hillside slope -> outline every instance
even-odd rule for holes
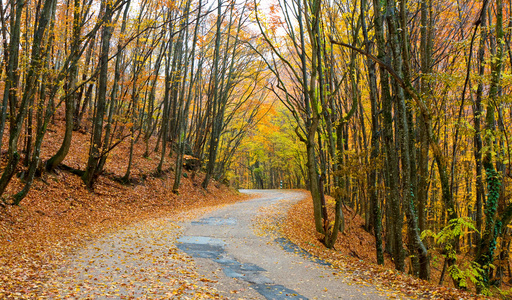
[[[130,184],[125,186],[116,179],[123,176],[126,169],[130,142],[126,140],[111,151],[104,173],[99,179],[92,192],[87,190],[80,177],[64,170],[58,170],[54,173],[44,173],[34,184],[27,197],[22,201],[20,206],[0,206],[0,298],[33,298],[38,290],[58,261],[65,255],[88,240],[125,225],[139,221],[199,208],[230,203],[244,199],[242,195],[214,181],[206,191],[200,185],[204,174],[184,174],[179,195],[172,194],[173,172],[168,172],[158,177],[152,176],[159,162],[159,153],[153,151],[148,158],[143,158],[144,148],[143,143],[136,144]],[[64,164],[70,167],[83,170],[87,164],[89,134],[74,132],[72,148]],[[63,134],[63,115],[57,115],[56,124],[51,126],[42,150],[42,161],[46,161],[59,148]],[[24,182],[16,177],[8,188],[7,194],[12,194],[19,190]],[[163,170],[173,170],[175,158],[168,158]],[[150,143],[151,150],[155,149],[156,137]],[[23,169],[20,168],[18,175],[23,175]]]

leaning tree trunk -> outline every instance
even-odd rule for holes
[[[23,113],[22,118],[16,118],[16,110],[18,99],[17,95],[19,75],[17,70],[19,58],[19,47],[21,31],[21,21],[23,8],[27,1],[16,1],[15,11],[11,13],[11,40],[9,46],[9,54],[8,63],[6,69],[6,73],[7,77],[5,81],[4,97],[2,107],[2,120],[0,126],[1,134],[3,134],[7,112],[7,105],[10,109],[10,117],[9,140],[7,157],[8,161],[0,179],[0,195],[2,195],[15,172],[20,156],[18,152],[18,141],[21,130],[21,126],[24,118],[24,107],[20,106],[20,114]]]
[[[77,75],[78,69],[76,63],[73,63],[69,71],[68,80],[68,89],[67,94],[65,97],[65,132],[62,144],[57,153],[48,160],[46,166],[47,170],[50,171],[57,167],[65,158],[69,151],[71,145],[72,135],[74,129],[75,121],[74,115],[76,110],[75,106],[76,102],[77,92],[75,91],[77,80]],[[74,0],[73,39],[72,48],[70,49],[73,61],[75,61],[79,55],[80,37],[80,33],[81,29],[80,24],[80,0]]]

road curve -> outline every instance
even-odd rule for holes
[[[333,269],[326,264],[296,253],[301,252],[284,238],[259,234],[254,222],[265,218],[266,209],[284,214],[291,204],[304,198],[304,193],[295,191],[273,190],[247,190],[242,192],[256,195],[253,199],[218,208],[191,220],[192,212],[186,213],[188,221],[178,221],[178,216],[143,221],[108,233],[91,241],[64,260],[39,295],[41,299],[198,299],[223,297],[229,299],[386,299],[386,293],[367,286],[351,285],[351,280],[345,277],[342,270]]]
[[[257,235],[252,225],[263,207],[280,207],[284,212],[294,202],[304,198],[303,192],[276,190],[242,190],[243,193],[258,194],[256,198],[224,207],[208,214],[197,220],[183,224],[183,235],[178,241],[178,248],[192,256],[202,273],[214,275],[219,284],[217,288],[221,294],[231,299],[387,299],[384,294],[371,287],[347,284],[339,270],[332,269],[329,265],[290,251],[290,245],[280,239]]]

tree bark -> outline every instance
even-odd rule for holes
[[[110,41],[112,34],[112,28],[110,24],[112,22],[113,2],[104,0],[102,3],[104,7],[104,20],[102,32],[100,57],[99,62],[100,67],[95,114],[93,121],[93,128],[87,166],[84,174],[82,178],[88,189],[92,189],[94,183],[101,170],[97,169],[101,158],[102,141],[103,123],[106,107],[106,98],[108,74],[108,57],[110,46]]]
[[[77,82],[78,69],[76,64],[74,62],[69,70],[68,81],[68,94],[65,99],[65,121],[66,121],[64,138],[61,146],[55,155],[50,158],[46,164],[47,171],[51,171],[54,169],[64,160],[68,153],[71,145],[72,135],[74,129],[75,123],[74,115],[76,111],[76,106],[75,108],[77,94],[75,90]],[[70,49],[73,61],[77,60],[79,55],[80,37],[81,28],[80,21],[80,0],[74,0],[73,38],[72,47]]]
[[[372,216],[372,223],[374,234],[376,241],[376,252],[377,264],[384,265],[384,260],[382,244],[382,231],[381,212],[377,189],[377,163],[380,147],[379,138],[380,140],[380,134],[379,117],[380,107],[378,103],[378,92],[376,70],[375,62],[371,61],[371,59],[367,58],[367,65],[369,82],[370,96],[372,128],[370,160],[371,168],[369,179],[370,197],[371,207],[373,211]],[[368,36],[366,25],[366,17],[365,15],[367,7],[366,0],[361,0],[361,11],[362,27],[366,51],[371,54],[372,51]]]

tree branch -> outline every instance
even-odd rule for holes
[[[383,61],[371,54],[361,49],[345,43],[335,40],[331,37],[329,37],[332,44],[343,46],[353,50],[369,58],[386,69],[388,72],[407,93],[413,98],[420,109],[422,113],[424,118],[430,120],[430,112],[428,108],[424,103],[419,95],[413,87],[409,83],[405,82],[395,70],[389,65]]]

